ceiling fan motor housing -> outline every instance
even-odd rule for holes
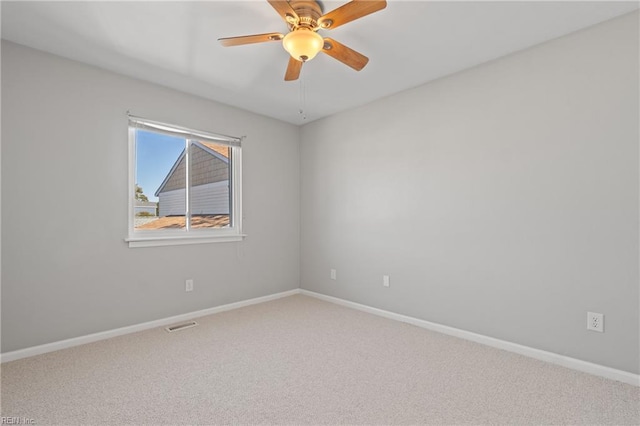
[[[289,2],[291,7],[299,17],[299,21],[297,27],[305,27],[314,30],[318,29],[318,20],[322,15],[322,9],[320,5],[317,1],[303,0],[293,0]],[[289,23],[289,29],[291,30],[295,29],[296,25]]]

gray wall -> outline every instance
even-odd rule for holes
[[[2,352],[14,350],[297,288],[299,284],[299,129],[294,126],[147,83],[124,77],[3,41],[2,54]],[[194,128],[247,137],[243,146],[244,228],[248,236],[244,242],[130,249],[123,240],[127,235],[128,162],[126,110],[138,115]],[[195,279],[195,291],[184,293],[184,279]],[[45,206],[37,209],[24,208],[30,205]]]
[[[638,176],[638,16],[637,12],[347,112],[303,126],[301,140],[302,288],[635,373],[639,373]],[[590,310],[605,314],[605,334],[586,331],[586,312]],[[391,274],[391,287],[382,288],[382,274]],[[330,268],[337,268],[337,281],[330,280]]]

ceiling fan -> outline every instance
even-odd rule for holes
[[[289,61],[285,75],[285,81],[298,80],[303,63],[312,59],[321,51],[360,72],[368,62],[368,58],[356,51],[330,38],[324,38],[316,32],[321,29],[330,30],[385,8],[387,4],[385,0],[353,0],[330,12],[323,15],[321,2],[312,0],[297,0],[283,1],[267,0],[287,24],[290,31],[285,35],[278,33],[270,33],[217,39],[224,47],[266,42],[282,41],[284,49],[290,54]]]

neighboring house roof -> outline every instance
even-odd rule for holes
[[[228,160],[229,156],[229,151],[230,151],[229,147],[218,145],[210,142],[206,142],[201,141],[193,143],[205,148],[206,148],[210,151],[212,151],[222,156]]]
[[[185,227],[185,216],[165,216],[157,219],[137,227],[136,229],[152,230],[155,229],[180,229]],[[191,228],[215,228],[224,227],[229,225],[229,215],[194,215],[191,219]]]
[[[203,152],[210,155],[212,159],[218,160],[218,162],[224,164],[228,172],[230,148],[225,146],[218,145],[214,143],[199,141],[194,141],[191,146],[198,148]],[[155,193],[156,197],[161,193],[172,189],[167,189],[168,184],[175,172],[183,166],[185,155],[185,150],[183,150],[177,159],[158,189]],[[205,179],[205,181],[195,182],[193,186],[217,181],[214,176],[201,176],[200,180]],[[206,169],[201,172],[207,173]],[[184,187],[184,181],[181,186]]]

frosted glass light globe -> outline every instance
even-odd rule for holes
[[[283,40],[283,47],[293,58],[302,62],[305,62],[314,58],[320,50],[322,50],[324,43],[323,37],[311,30],[304,28],[298,28],[298,29],[288,33]]]

